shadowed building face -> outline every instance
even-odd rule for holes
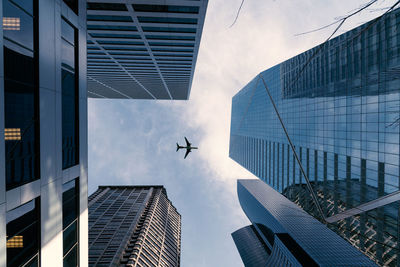
[[[237,186],[239,201],[242,208],[252,225],[240,229],[231,234],[246,267],[251,266],[377,266],[372,261],[328,228],[265,183],[259,180],[238,180]]]
[[[381,265],[395,266],[399,261],[399,202],[400,198],[399,183],[399,151],[400,77],[397,72],[400,67],[400,31],[398,19],[400,10],[394,10],[381,18],[364,24],[329,41],[262,72],[235,95],[232,100],[230,147],[230,157],[315,217],[324,222],[328,222],[329,227]],[[275,103],[289,136],[288,140],[272,103]],[[309,193],[312,188],[315,198]],[[299,160],[305,173],[300,169]],[[294,147],[293,151],[289,139]]]

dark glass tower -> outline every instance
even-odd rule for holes
[[[399,224],[399,163],[400,79],[400,26],[400,10],[396,10],[382,17],[367,23],[269,69],[261,73],[233,97],[230,145],[230,157],[321,221],[382,266],[396,266],[400,265]],[[303,175],[274,108],[274,102],[304,170]]]
[[[243,262],[246,267],[270,266],[279,266],[296,267],[305,266],[309,267],[320,266],[338,267],[347,266],[377,266],[372,261],[314,218],[306,213],[300,208],[266,184],[259,180],[238,180],[237,189],[239,201],[242,208],[252,225],[240,229],[232,234],[234,240]]]
[[[168,198],[164,186],[101,186],[89,198],[89,266],[180,266],[181,220],[181,216]]]

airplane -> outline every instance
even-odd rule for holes
[[[190,142],[188,141],[186,137],[184,137],[184,138],[186,142],[186,148],[185,146],[181,146],[177,143],[176,142],[177,146],[176,152],[177,151],[182,148],[185,148],[186,149],[186,153],[184,157],[184,159],[186,158],[189,153],[190,153],[192,149],[198,149],[198,147],[192,147]]]

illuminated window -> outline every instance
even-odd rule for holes
[[[76,43],[77,39],[77,30],[66,21],[62,20],[61,34],[62,38],[62,60],[61,64],[62,96],[62,168],[65,169],[73,166],[79,163],[79,101],[78,97],[79,93],[78,76],[76,72],[78,61],[77,54],[77,47]]]
[[[3,30],[14,30],[19,31],[20,29],[20,18],[14,17],[3,17]]]
[[[21,140],[21,133],[20,128],[5,128],[5,140]]]

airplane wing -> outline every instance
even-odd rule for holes
[[[186,137],[184,137],[184,138],[186,142],[187,146],[191,146],[191,143],[188,141]]]
[[[184,157],[184,160],[187,156],[191,151],[191,149],[187,149],[186,153]]]

